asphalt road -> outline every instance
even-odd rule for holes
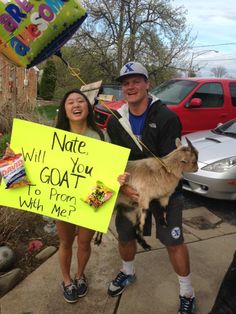
[[[184,191],[184,196],[185,208],[191,208],[203,206],[205,207],[210,211],[225,221],[231,224],[236,225],[236,201],[232,201],[218,200],[208,198],[196,195],[196,194],[186,191]]]

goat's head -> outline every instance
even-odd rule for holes
[[[178,150],[181,154],[180,157],[181,155],[180,159],[183,166],[183,172],[196,172],[198,169],[198,153],[197,149],[193,146],[189,139],[186,136],[186,139],[188,146],[182,146],[180,139],[177,138],[176,141],[176,145],[178,149]]]

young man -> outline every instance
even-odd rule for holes
[[[130,160],[135,160],[148,157],[153,153],[157,156],[162,157],[166,155],[175,149],[175,139],[181,137],[181,124],[176,114],[168,109],[159,99],[152,98],[148,93],[149,85],[147,69],[137,62],[129,62],[122,67],[118,80],[121,82],[123,94],[126,102],[118,111],[120,120],[113,116],[110,118],[107,129],[109,136],[114,144],[120,145],[131,149]],[[154,216],[156,223],[156,237],[166,246],[169,256],[170,261],[178,277],[180,285],[180,301],[179,314],[191,314],[195,313],[195,298],[193,289],[190,278],[190,270],[188,250],[184,242],[182,231],[182,220],[183,198],[181,191],[181,185],[179,185],[170,200],[167,210],[167,226],[162,224],[159,218],[163,212],[157,200],[150,203],[150,210],[145,222],[144,235],[150,235],[151,231],[151,215]],[[134,265],[134,261],[136,252],[136,236],[135,229],[131,222],[125,217],[117,211],[116,220],[116,226],[119,238],[119,251],[122,261],[122,268],[115,279],[109,284],[108,293],[111,296],[116,296],[122,293],[127,286],[136,280]],[[123,193],[135,200],[138,196],[135,190],[124,184],[121,188]],[[137,139],[145,144],[145,149],[140,143]]]

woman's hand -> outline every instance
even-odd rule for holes
[[[7,147],[3,156],[2,159],[6,159],[10,157],[14,157],[15,155],[14,151],[10,148],[10,144],[8,142],[6,145]]]

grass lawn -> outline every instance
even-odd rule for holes
[[[35,110],[37,110],[35,111],[44,117],[46,117],[48,119],[53,119],[51,120],[55,119],[57,112],[58,106],[56,105],[45,105],[41,106],[37,106]]]

